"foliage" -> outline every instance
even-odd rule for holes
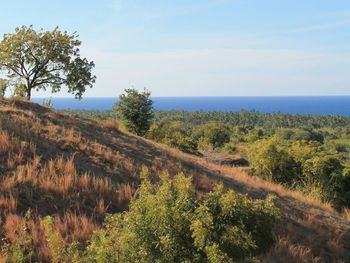
[[[17,226],[16,239],[11,242],[13,243],[7,242],[1,246],[1,254],[4,258],[4,261],[10,263],[27,262],[31,262],[33,258],[34,254],[32,250],[32,245],[33,247],[32,240],[30,234],[28,230],[27,222],[31,216],[32,211],[28,210],[23,218]]]
[[[39,90],[41,89],[45,90],[50,87],[53,93],[58,92],[64,84],[68,89],[68,92],[74,94],[76,98],[81,98],[87,87],[92,87],[96,77],[92,75],[91,71],[94,66],[94,62],[90,62],[85,58],[81,58],[79,47],[82,43],[77,39],[79,35],[75,34],[70,35],[66,32],[62,32],[57,28],[51,31],[35,31],[32,26],[29,27],[24,26],[15,29],[15,33],[9,34],[5,34],[0,44],[0,68],[7,72],[8,78],[18,85],[24,86],[24,92],[27,99],[31,99],[31,93],[33,89]]]
[[[347,163],[350,153],[350,117],[340,116],[296,115],[277,113],[261,113],[253,111],[229,112],[196,112],[174,111],[155,111],[155,118],[147,137],[153,140],[170,145],[188,153],[196,154],[213,150],[213,145],[220,146],[214,151],[227,155],[232,154],[248,159],[253,167],[249,171],[255,171],[255,175],[261,175],[270,180],[281,183],[292,189],[328,202],[339,208],[350,206],[350,195],[349,170]],[[79,112],[85,116],[104,118],[112,117],[112,112]],[[320,165],[324,162],[329,163],[326,159],[331,157],[338,169],[321,169]],[[222,133],[226,136],[211,136]],[[225,138],[221,143],[219,138]],[[227,143],[227,134],[230,139]]]
[[[45,235],[48,246],[51,252],[53,261],[56,262],[68,262],[75,263],[81,262],[81,256],[82,252],[78,249],[79,244],[78,242],[74,242],[70,244],[65,241],[65,240],[59,232],[54,230],[54,220],[50,215],[44,218],[43,222],[45,226]]]
[[[52,99],[50,98],[48,99],[44,99],[42,105],[48,108],[52,109],[53,107]]]
[[[279,145],[279,141],[275,138],[268,140],[261,140],[250,146],[249,153],[250,160],[256,172],[267,176],[270,180],[284,184],[291,183],[294,178],[299,174],[300,167],[288,152]]]
[[[317,156],[313,158],[306,161],[303,167],[303,175],[308,185],[318,185],[321,190],[321,195],[320,197],[323,201],[336,203],[334,205],[341,206],[345,204],[349,204],[350,199],[346,200],[346,196],[350,190],[349,185],[346,188],[346,184],[348,184],[349,178],[346,174],[343,176],[343,170],[344,168],[338,159],[332,156]]]
[[[178,122],[163,121],[158,123],[154,123],[150,128],[147,134],[147,138],[163,143],[172,147],[177,148],[184,152],[192,154],[198,154],[198,143],[196,139],[192,137],[192,132],[188,125]]]
[[[17,83],[14,87],[14,88],[12,96],[15,97],[24,98],[26,94],[26,89],[27,89],[25,84],[21,83]]]
[[[216,122],[209,122],[205,124],[200,126],[199,127],[196,131],[194,136],[198,138],[202,137],[202,138],[214,148],[219,148],[230,141],[230,131],[228,126],[223,124],[224,123]]]
[[[195,201],[193,189],[190,178],[186,178],[183,174],[176,175],[172,181],[167,173],[162,173],[160,185],[152,185],[148,173],[145,169],[142,175],[143,180],[140,189],[139,198],[132,201],[128,212],[107,217],[104,230],[99,231],[94,234],[86,255],[88,262],[205,262],[232,262],[266,252],[274,243],[272,229],[278,217],[278,212],[273,204],[273,199],[270,195],[266,200],[254,201],[243,195],[239,195],[232,191],[224,192],[223,187],[219,186],[212,192],[205,195],[201,201]]]
[[[151,93],[146,89],[142,92],[139,92],[135,89],[126,89],[124,94],[120,95],[119,100],[114,107],[116,113],[119,118],[123,121],[125,125],[128,130],[137,134],[138,135],[145,135],[148,130],[149,130],[153,116],[153,102],[150,98]]]
[[[0,98],[3,98],[5,95],[6,90],[8,86],[8,81],[4,79],[1,79],[0,77]]]

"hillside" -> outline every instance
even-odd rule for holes
[[[64,115],[33,103],[21,101],[0,100],[0,193],[1,239],[15,243],[21,238],[26,239],[26,235],[30,235],[41,259],[46,259],[50,256],[42,240],[42,217],[46,215],[56,215],[57,226],[67,240],[85,240],[91,232],[99,227],[105,214],[127,209],[128,201],[136,193],[139,182],[139,171],[146,165],[154,175],[166,170],[173,174],[183,171],[187,175],[192,177],[198,192],[210,190],[214,182],[221,181],[227,186],[255,198],[261,198],[272,192],[277,195],[276,204],[281,209],[282,218],[275,231],[277,242],[276,247],[261,261],[266,262],[350,262],[350,224],[343,215],[337,213],[329,206],[255,177],[250,177],[238,168],[232,168],[215,165],[204,160],[152,142],[120,130],[116,121],[97,121],[77,116]],[[26,225],[26,231],[21,231],[22,217],[26,214],[29,221]],[[32,212],[27,214],[29,208]]]

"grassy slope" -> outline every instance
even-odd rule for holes
[[[12,241],[15,226],[10,223],[20,220],[17,215],[22,215],[30,208],[34,211],[33,222],[48,214],[57,214],[56,220],[59,224],[60,231],[64,232],[68,240],[73,239],[84,240],[94,229],[98,228],[105,212],[115,212],[126,209],[128,201],[134,194],[139,183],[138,174],[144,164],[155,174],[167,170],[172,174],[181,171],[193,176],[195,185],[200,191],[210,190],[214,181],[222,181],[227,186],[256,198],[262,197],[272,192],[278,195],[276,202],[282,213],[282,220],[276,229],[277,245],[263,260],[270,262],[350,262],[350,224],[344,217],[333,211],[330,207],[279,186],[246,175],[238,168],[221,167],[197,158],[118,130],[117,122],[97,122],[93,120],[63,115],[38,105],[27,102],[0,100],[0,170],[1,178],[0,187],[0,214],[2,222],[1,236]],[[43,258],[47,256],[38,236],[37,245]]]

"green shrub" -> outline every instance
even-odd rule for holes
[[[4,79],[1,79],[0,77],[0,98],[3,98],[5,95],[6,90],[8,86],[8,81]]]
[[[198,154],[198,142],[192,135],[192,130],[190,126],[183,123],[179,122],[164,121],[159,123],[153,124],[146,135],[147,138],[160,142],[175,148],[179,149],[184,152],[192,154]]]
[[[278,217],[278,212],[273,203],[273,198],[270,196],[263,200],[254,201],[246,196],[237,194],[233,191],[224,192],[223,187],[219,186],[212,192],[205,195],[202,200],[196,201],[194,197],[193,186],[190,179],[181,174],[170,180],[169,175],[165,173],[161,175],[161,184],[152,186],[148,172],[144,171],[142,175],[143,180],[140,189],[139,198],[131,201],[130,210],[121,214],[109,216],[105,223],[105,229],[99,231],[94,234],[86,254],[86,262],[168,262],[232,262],[264,253],[274,244],[272,229]]]
[[[279,141],[275,138],[267,140],[262,140],[258,141],[251,145],[250,145],[248,153],[250,162],[251,162],[256,172],[263,175],[268,179],[276,182],[285,184],[290,185],[301,173],[301,167],[287,151],[281,146]]]
[[[228,126],[222,123],[218,122],[209,122],[205,124],[200,126],[199,126],[195,132],[194,138],[198,138],[202,137],[206,141],[215,149],[215,148],[219,148],[230,141],[230,130]]]
[[[306,161],[303,167],[303,176],[307,186],[314,185],[318,185],[321,190],[321,194],[320,198],[322,201],[331,202],[337,207],[348,206],[350,205],[350,177],[346,168],[345,170],[339,159],[333,156],[318,156],[313,158]]]

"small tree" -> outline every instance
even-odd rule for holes
[[[124,122],[126,128],[130,131],[142,136],[146,134],[150,127],[152,119],[154,115],[153,110],[153,102],[150,98],[151,93],[146,89],[142,92],[139,92],[135,89],[126,89],[124,94],[120,95],[119,100],[114,107],[118,117]]]
[[[79,47],[81,43],[77,38],[77,34],[70,35],[66,32],[61,32],[57,27],[52,31],[36,31],[31,27],[24,27],[17,28],[13,34],[5,34],[0,44],[0,69],[6,71],[8,78],[12,80],[15,85],[24,85],[26,98],[30,100],[33,89],[39,90],[41,89],[45,90],[50,87],[53,93],[59,91],[63,85],[68,88],[68,92],[74,94],[76,98],[81,98],[87,87],[92,87],[96,77],[92,75],[91,71],[94,66],[94,62],[90,62],[85,58],[81,58]]]
[[[6,90],[8,86],[8,81],[4,79],[0,79],[0,98],[3,98],[5,95]]]

